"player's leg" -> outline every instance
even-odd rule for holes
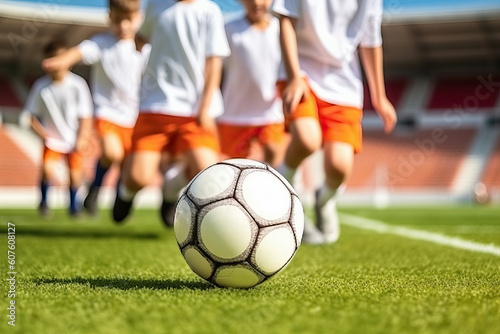
[[[218,152],[211,148],[203,147],[199,147],[197,148],[191,149],[185,152],[184,157],[187,166],[187,177],[189,180],[191,179],[202,170],[207,167],[218,162]]]
[[[258,135],[258,142],[262,145],[264,154],[264,161],[276,169],[283,161],[286,148],[286,136],[284,126],[283,124],[270,124],[262,127]]]
[[[158,171],[161,158],[161,153],[156,151],[140,151],[132,153],[130,157],[130,162],[128,167],[123,171],[117,190],[117,194],[115,204],[113,210],[113,217],[116,222],[121,222],[129,215],[132,204],[136,194],[143,188],[151,184],[155,176]]]
[[[163,198],[160,214],[163,223],[167,226],[172,227],[174,222],[174,216],[176,204],[181,190],[187,185],[188,181],[186,168],[186,164],[181,158],[177,157],[174,158],[170,157],[164,164],[165,166],[161,168],[163,176],[163,184],[162,188]]]
[[[324,166],[326,178],[325,182],[316,192],[315,210],[318,228],[324,234],[325,242],[330,243],[337,241],[340,233],[340,228],[336,205],[337,197],[343,192],[344,186],[351,174],[353,166],[354,152],[352,145],[344,142],[337,141],[335,142],[325,142],[324,147]]]
[[[287,116],[287,121],[291,139],[286,150],[284,161],[278,166],[277,170],[293,185],[293,180],[297,169],[303,160],[316,151],[321,148],[322,137],[322,133],[318,117],[318,106],[316,97],[311,90],[308,95],[299,104],[292,114]],[[312,244],[320,244],[324,242],[323,236],[316,227],[306,216],[304,224],[304,232],[302,242]],[[278,83],[278,87],[281,91],[285,88],[284,83]]]
[[[188,117],[172,117],[171,122],[176,126],[175,135],[176,140],[169,144],[168,150],[175,157],[181,159],[182,164],[173,165],[171,170],[167,170],[164,176],[164,191],[162,204],[160,209],[160,213],[163,223],[167,226],[173,226],[175,206],[179,192],[195,175],[205,168],[217,162],[219,157],[219,143],[216,135],[209,133],[204,130],[197,124],[196,119]],[[175,200],[172,199],[175,195]]]
[[[297,169],[303,160],[313,153],[321,148],[322,138],[321,128],[318,119],[318,110],[317,99],[313,93],[311,91],[291,114],[287,116],[287,120],[291,139],[286,151],[284,161],[278,168],[281,173],[289,182],[293,184],[293,178]]]
[[[290,124],[291,139],[285,154],[285,158],[282,164],[278,167],[278,171],[293,185],[293,180],[297,169],[302,161],[321,147],[321,129],[317,119],[313,117],[299,117]],[[307,217],[305,217],[303,238],[301,242],[309,244],[320,244],[324,242],[323,236],[316,227],[310,221]]]
[[[40,190],[41,198],[38,209],[40,214],[43,218],[48,218],[52,215],[48,205],[48,193],[50,182],[53,178],[53,172],[55,160],[58,156],[54,152],[50,150],[46,147],[44,147],[42,163],[42,168],[40,182],[39,186]]]
[[[113,210],[113,218],[115,222],[122,222],[129,215],[134,198],[138,191],[150,184],[151,184],[160,166],[162,152],[168,142],[169,130],[169,117],[164,115],[149,113],[140,113],[132,136],[132,142],[131,153],[127,158],[127,163],[121,174]]]
[[[69,195],[70,199],[69,210],[69,214],[74,217],[78,216],[80,212],[80,204],[77,198],[77,192],[82,184],[83,179],[82,175],[83,159],[80,153],[76,152],[72,152],[66,155],[68,164],[70,181],[69,188]]]
[[[112,132],[110,132],[101,137],[101,148],[102,154],[100,158],[96,163],[94,180],[89,188],[89,191],[84,201],[84,208],[90,213],[94,215],[97,214],[97,203],[99,191],[103,181],[104,177],[109,169],[114,164],[121,165],[124,157],[124,150],[123,145],[118,135]]]
[[[315,211],[318,227],[325,237],[325,242],[330,243],[337,241],[340,233],[340,228],[336,205],[337,198],[343,190],[345,185],[352,173],[354,158],[354,154],[361,150],[361,124],[362,111],[356,108],[325,104],[320,110],[320,121],[324,129],[323,133],[324,137],[324,167],[326,178],[325,182],[321,188],[317,190],[316,195]]]

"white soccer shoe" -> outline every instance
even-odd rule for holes
[[[325,243],[325,239],[323,235],[310,220],[306,217],[305,216],[304,223],[304,230],[302,239],[302,243],[305,244],[318,245],[323,244]]]
[[[340,233],[340,227],[338,214],[336,204],[336,198],[334,197],[327,201],[323,207],[318,206],[318,201],[319,191],[316,191],[316,197],[315,208],[316,220],[318,229],[323,235],[324,243],[334,243],[338,240]]]

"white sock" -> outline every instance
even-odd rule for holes
[[[118,189],[118,196],[123,200],[128,202],[132,201],[135,196],[137,192],[136,191],[132,191],[126,187],[123,183],[120,183]]]
[[[183,164],[179,162],[180,163],[175,163],[168,167],[168,168],[164,175],[164,182],[163,191],[164,199],[169,202],[173,202],[177,201],[179,193],[183,187],[187,185],[188,181],[185,174],[185,168]]]
[[[283,162],[280,166],[278,166],[277,170],[292,186],[293,184],[293,180],[296,173],[297,169],[289,167],[286,163]]]
[[[345,188],[346,188],[344,184],[341,184],[338,188],[334,189],[330,188],[326,183],[319,189],[319,194],[317,199],[319,207],[323,207],[330,199],[335,198],[338,193],[339,195],[344,192]]]

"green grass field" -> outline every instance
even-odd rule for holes
[[[99,220],[85,219],[75,222],[69,220],[63,211],[56,212],[53,221],[41,221],[35,211],[0,210],[2,287],[0,333],[9,333],[226,333],[500,333],[500,256],[476,252],[344,225],[340,241],[336,245],[322,246],[303,245],[288,268],[272,280],[250,290],[235,290],[216,288],[196,276],[187,266],[179,251],[172,231],[161,227],[156,211],[136,211],[126,226],[114,227],[108,219],[109,212],[102,212]],[[387,224],[443,234],[485,244],[500,246],[500,208],[484,207],[449,207],[443,208],[393,209],[388,210],[350,209],[341,212],[378,220]],[[16,327],[8,325],[8,297],[7,221],[16,226]]]

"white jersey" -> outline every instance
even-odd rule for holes
[[[281,54],[279,36],[279,20],[272,16],[269,26],[264,30],[260,30],[254,27],[244,18],[226,24],[226,33],[231,51],[231,55],[224,60],[224,71],[222,92],[224,103],[224,114],[218,118],[219,123],[242,125],[263,125],[277,123],[282,123],[284,119],[281,100],[278,96],[276,84],[278,80],[278,76],[281,63]]]
[[[335,0],[274,0],[272,10],[277,14],[297,19],[296,29],[299,59],[301,68],[308,77],[310,85],[314,92],[320,99],[330,103],[361,108],[363,104],[363,93],[362,76],[357,53],[358,46],[367,47],[379,47],[382,43],[381,31],[382,9],[382,0],[359,0],[355,1]]]
[[[220,8],[210,0],[197,0],[190,2],[170,0],[150,0],[147,6],[144,23],[137,34],[148,38],[152,46],[151,53],[147,67],[142,79],[140,111],[187,117],[197,116],[199,104],[205,83],[204,74],[206,58],[211,56],[220,57],[227,57],[230,53],[224,30],[224,22]],[[223,110],[221,93],[218,88],[213,94],[209,111],[212,117],[220,115]]]
[[[91,65],[91,84],[95,108],[95,117],[106,120],[123,127],[132,128],[135,124],[139,108],[139,95],[140,81],[149,53],[150,46],[146,45],[142,53],[136,50],[135,40],[121,40],[111,33],[102,33],[80,43],[79,48],[84,64]]]
[[[73,73],[69,72],[61,82],[53,82],[49,76],[44,76],[36,80],[29,94],[25,107],[25,109],[38,118],[48,133],[48,138],[45,143],[48,148],[54,151],[64,153],[69,153],[75,149],[76,139],[79,127],[79,120],[82,119],[92,118],[92,102],[90,92],[87,84],[84,79]]]

